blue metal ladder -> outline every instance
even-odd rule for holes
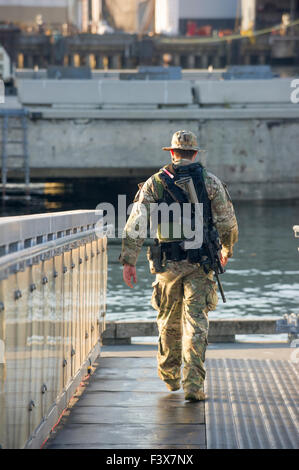
[[[28,148],[27,121],[28,111],[25,109],[0,109],[0,116],[2,119],[2,175],[2,199],[4,200],[9,198],[6,189],[8,174],[9,170],[20,170],[24,173],[25,193],[25,198],[30,199],[29,189],[30,181],[30,170]],[[8,148],[10,144],[21,145],[21,152],[17,154],[10,154]],[[22,136],[18,139],[9,140],[9,134],[11,130],[22,131]],[[17,167],[11,166],[9,159],[21,159],[22,165]],[[9,125],[10,118],[12,118],[19,124]]]

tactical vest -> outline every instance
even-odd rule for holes
[[[157,185],[159,197],[158,203],[164,202],[168,205],[170,205],[174,202],[179,203],[181,208],[181,219],[177,220],[173,218],[173,213],[169,211],[169,218],[164,224],[168,226],[164,231],[162,225],[161,216],[158,222],[158,238],[160,242],[164,243],[184,240],[185,238],[182,232],[181,232],[179,237],[174,236],[174,231],[176,227],[178,234],[178,226],[183,227],[183,221],[182,217],[183,213],[183,204],[189,202],[187,197],[181,188],[175,185],[175,181],[176,181],[183,177],[191,176],[196,190],[199,203],[203,203],[203,216],[205,224],[209,229],[212,225],[212,218],[211,203],[206,189],[205,182],[206,171],[200,163],[192,163],[189,165],[176,165],[172,164],[164,166],[154,177]],[[165,231],[169,231],[169,236],[164,236]],[[194,206],[192,209],[194,216]],[[194,225],[191,229],[194,230]]]

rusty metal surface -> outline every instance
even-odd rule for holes
[[[207,378],[205,389],[208,396],[205,404],[207,443],[207,449],[299,449],[299,421],[298,417],[299,401],[298,392],[299,388],[298,375],[298,365],[286,360],[228,359],[209,358],[207,362]]]

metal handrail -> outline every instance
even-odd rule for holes
[[[23,250],[8,254],[0,258],[0,270],[4,270],[8,268],[12,265],[23,262],[29,259],[46,253],[52,249],[53,250],[58,249],[66,245],[95,234],[95,227],[84,232],[80,232],[75,234],[68,235],[64,237],[46,242],[45,243],[24,249]],[[103,232],[103,236],[105,236],[105,232]]]
[[[0,230],[0,341],[3,347],[0,362],[1,411],[0,416],[0,448],[39,448],[50,433],[67,404],[100,352],[100,335],[105,329],[107,274],[107,226],[102,215],[90,210],[74,214],[70,211],[55,217],[44,215],[31,218],[10,218],[2,220]]]

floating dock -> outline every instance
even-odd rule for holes
[[[50,449],[245,449],[299,449],[298,422],[298,359],[296,362],[296,350],[285,343],[217,343],[209,345],[206,360],[207,377],[205,382],[206,402],[186,403],[182,389],[170,394],[157,375],[156,354],[156,344],[139,344],[103,347],[94,371],[81,385],[44,447]]]

